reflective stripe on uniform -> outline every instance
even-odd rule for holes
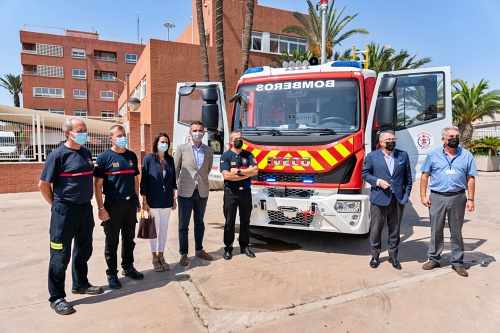
[[[88,172],[72,173],[74,174],[68,173],[63,173],[58,176],[61,176],[65,177],[80,176],[89,175],[93,174],[93,171],[88,171]]]
[[[61,250],[63,249],[63,245],[62,243],[58,243],[50,242],[50,247],[55,250]]]
[[[135,172],[135,170],[120,170],[118,171],[113,171],[105,172],[106,175],[124,174],[136,173]]]

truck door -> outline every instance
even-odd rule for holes
[[[222,92],[222,87],[221,83],[215,82],[197,82],[195,83],[177,83],[176,92],[173,133],[173,155],[178,145],[192,141],[189,134],[190,124],[194,121],[202,121],[202,108],[207,102],[203,100],[201,90],[211,87],[216,89],[218,98],[216,102],[218,107],[219,119],[217,128],[209,129],[205,127],[206,132],[202,142],[215,150],[212,171],[209,176],[210,189],[215,189],[222,188],[222,183],[223,179],[219,169],[220,165],[220,157],[222,153],[228,149],[229,141],[229,133],[224,96]]]
[[[365,142],[366,154],[377,148],[379,127],[377,123],[377,103],[381,104],[380,96],[385,92],[381,92],[381,82],[384,77],[395,76],[396,83],[391,95],[395,97],[395,107],[394,118],[390,127],[395,132],[397,140],[396,147],[407,152],[409,156],[412,168],[412,175],[414,180],[420,178],[420,168],[428,152],[442,145],[441,136],[442,129],[452,124],[451,80],[449,67],[438,67],[379,73],[372,102],[370,107],[365,135]]]

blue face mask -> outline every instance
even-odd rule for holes
[[[162,152],[166,152],[168,150],[169,146],[167,143],[162,143],[158,144],[158,150]]]
[[[128,141],[127,137],[120,137],[122,138],[117,138],[115,144],[116,142],[116,145],[120,148],[125,148],[128,142]]]
[[[73,138],[70,136],[73,141],[77,144],[80,145],[84,145],[87,141],[88,137],[88,133],[77,133],[69,132],[75,136],[75,138]]]

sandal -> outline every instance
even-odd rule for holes
[[[160,259],[158,258],[154,258],[153,260],[152,258],[152,263],[154,267],[154,271],[157,272],[162,272],[164,270],[162,264],[160,263]],[[156,265],[155,263],[159,263],[159,264]]]
[[[167,271],[165,270],[170,270],[170,267],[168,263],[162,263],[160,262],[163,261],[165,262],[165,258],[162,256],[163,257],[158,257],[158,258],[163,269],[163,270]]]

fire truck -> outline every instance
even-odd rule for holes
[[[414,180],[418,179],[420,166],[429,151],[441,145],[441,130],[452,123],[450,67],[404,70],[377,74],[355,61],[337,61],[314,65],[298,61],[285,64],[284,68],[259,67],[248,69],[238,82],[235,95],[229,100],[233,104],[231,121],[227,123],[220,85],[214,84],[181,84],[178,88],[178,107],[184,99],[193,99],[186,91],[199,90],[200,102],[197,114],[187,118],[201,118],[209,134],[205,142],[216,149],[213,178],[222,180],[218,165],[222,152],[228,149],[229,131],[241,131],[245,149],[253,153],[258,163],[259,173],[252,180],[253,207],[250,225],[355,234],[366,237],[369,232],[369,197],[370,185],[363,182],[361,174],[366,154],[376,149],[380,132],[389,128],[396,133],[397,148],[408,152]]]

